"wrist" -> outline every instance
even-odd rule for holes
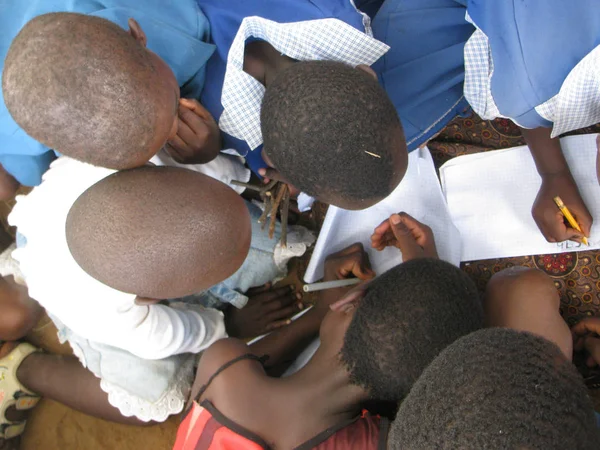
[[[559,169],[552,171],[540,171],[538,172],[543,181],[549,181],[562,178],[572,179],[572,175],[568,167],[564,167],[566,168]]]

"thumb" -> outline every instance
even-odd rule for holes
[[[403,255],[403,260],[407,261],[416,257],[422,256],[424,250],[419,246],[414,237],[408,228],[403,222],[401,216],[397,214],[393,214],[390,218],[390,222],[393,233],[397,241],[399,247]]]

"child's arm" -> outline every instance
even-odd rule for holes
[[[535,221],[545,238],[550,242],[560,242],[568,239],[581,241],[582,233],[565,225],[563,216],[558,210],[553,200],[555,196],[560,196],[568,208],[572,211],[581,227],[584,235],[588,237],[593,220],[580,194],[561,149],[560,140],[556,138],[551,138],[551,129],[547,128],[525,129],[521,128],[521,132],[529,148],[542,181],[541,186],[532,208],[532,214]]]
[[[313,308],[301,317],[287,326],[276,330],[249,347],[256,356],[268,356],[265,367],[273,367],[288,361],[293,361],[300,353],[318,334],[321,323],[329,310],[329,306],[353,288],[349,287],[320,291],[319,299]],[[368,257],[361,244],[355,244],[328,257],[325,264],[325,281],[345,278],[352,276],[365,280],[372,279],[376,274],[371,270]]]
[[[144,359],[160,359],[183,353],[198,353],[219,339],[226,337],[223,315],[220,311],[193,305],[174,305],[174,307],[158,304],[143,306],[129,304],[116,311],[114,306],[106,309],[98,309],[91,315],[83,310],[69,316],[71,320],[62,322],[76,333],[90,340],[120,348]]]

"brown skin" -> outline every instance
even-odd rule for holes
[[[27,335],[37,323],[43,314],[43,308],[34,300],[29,297],[27,288],[16,283],[11,275],[10,277],[0,278],[0,341],[10,341],[20,339]]]
[[[431,228],[423,224],[404,212],[401,212],[397,214],[393,214],[386,220],[376,227],[371,238],[371,246],[380,252],[385,248],[391,246],[395,247],[401,250],[404,261],[423,257],[438,258],[434,236]]]
[[[251,347],[232,339],[218,341],[203,354],[190,398],[201,401],[209,400],[229,419],[262,437],[274,448],[293,448],[313,437],[325,429],[358,415],[362,401],[368,400],[368,391],[351,384],[346,369],[340,364],[339,353],[343,345],[344,337],[358,304],[364,295],[368,281],[375,276],[361,245],[355,244],[327,258],[324,280],[339,279],[354,275],[366,281],[353,289],[344,288],[321,291],[321,296],[315,308],[290,325],[271,334]],[[395,246],[402,251],[404,260],[437,255],[431,229],[402,212],[389,218],[389,227],[382,223],[375,232],[377,248],[384,238],[386,245]],[[247,360],[234,365],[222,372],[212,383],[201,398],[196,399],[200,389],[221,366],[232,359],[249,352],[259,356],[268,355],[267,368],[277,365],[290,351],[295,356],[314,335],[320,326],[321,346],[306,366],[296,373],[284,379],[270,378],[258,362]],[[383,237],[388,231],[396,235]]]
[[[277,73],[292,65],[295,61],[279,52],[267,42],[257,41],[247,45],[245,50],[244,65],[244,71],[266,86],[276,77]],[[383,199],[370,199],[359,202],[349,202],[345,199],[326,194],[319,196],[320,201],[350,210],[359,210],[367,208]],[[289,184],[285,176],[279,173],[266,153],[263,149],[262,155],[264,160],[270,168],[259,169],[259,173],[263,178],[263,183],[269,183],[272,179],[287,183],[293,196],[299,193],[298,189]],[[389,188],[393,190],[401,181],[406,171],[408,162],[408,156],[406,152],[398,152],[394,161],[395,173],[394,185]],[[365,72],[377,80],[377,75],[369,66],[360,65],[356,68]],[[399,143],[405,141],[399,129],[397,139]]]
[[[532,215],[545,238],[550,242],[559,242],[567,240],[572,240],[580,242],[583,236],[589,236],[593,220],[580,194],[576,183],[565,160],[558,138],[551,139],[551,129],[545,128],[521,129],[524,138],[530,150],[540,176],[542,180],[542,184],[532,208]],[[582,233],[566,225],[563,216],[552,199],[558,194],[575,217],[582,229]]]
[[[171,69],[160,57],[148,49],[161,80],[156,86],[157,104],[165,106],[157,109],[156,128],[154,138],[144,161],[138,161],[138,166],[144,164],[163,147],[177,162],[186,164],[210,162],[217,156],[220,150],[221,138],[219,129],[214,119],[200,103],[193,99],[180,99],[180,89],[177,81]],[[145,48],[148,40],[142,29],[134,19],[129,19],[129,33]]]
[[[270,282],[266,285],[248,290],[246,294],[249,298],[247,305],[243,308],[239,309],[231,305],[225,313],[225,319],[226,329],[229,336],[242,339],[255,337],[267,333],[291,323],[290,317],[303,309],[302,295],[295,292],[295,286],[286,286],[273,289]]]
[[[10,200],[14,198],[20,186],[20,184],[12,175],[7,172],[0,163],[0,201],[6,201]]]
[[[512,267],[494,275],[487,285],[484,302],[485,326],[490,327],[505,327],[536,334],[556,344],[567,358],[571,361],[573,350],[573,341],[568,327],[560,314],[560,297],[551,278],[539,270],[522,267]]]
[[[323,292],[315,307],[288,327],[278,330],[251,347],[236,339],[228,339],[217,342],[204,353],[200,362],[191,398],[195,399],[201,387],[218,368],[232,359],[249,352],[259,355],[270,355],[266,365],[274,366],[289,354],[289,350],[300,351],[302,344],[315,337],[320,328],[321,346],[308,364],[297,373],[284,379],[268,377],[262,365],[255,361],[247,360],[238,363],[223,371],[212,383],[199,401],[210,400],[227,418],[263,437],[273,448],[292,448],[308,440],[329,427],[356,416],[360,411],[360,403],[369,397],[363,388],[350,384],[348,372],[340,363],[338,355],[342,347],[345,333],[351,321],[359,298],[355,297],[353,303],[346,303],[334,311],[329,307],[349,289],[336,289]],[[354,245],[327,259],[325,280],[338,279],[351,274],[362,279],[371,279],[373,274],[369,267],[366,254],[360,245]],[[290,420],[293,416],[302,420]]]
[[[574,350],[580,352],[585,351],[588,355],[586,363],[589,367],[594,367],[600,365],[600,317],[587,317],[576,324],[571,330],[574,341]]]

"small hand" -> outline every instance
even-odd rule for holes
[[[232,306],[226,311],[225,318],[226,330],[231,337],[244,338],[252,338],[272,331],[290,323],[290,317],[304,308],[301,295],[296,293],[293,287],[287,286],[272,289],[270,282],[266,285],[248,290],[246,294],[249,298],[248,302],[244,308],[239,309]]]
[[[385,248],[390,246],[398,248],[402,253],[403,261],[408,261],[412,259],[425,257],[438,258],[434,236],[431,228],[418,221],[406,213],[402,212],[398,214],[392,214],[389,219],[385,220],[375,229],[371,239],[371,246],[380,252]]]
[[[290,196],[296,199],[300,192],[300,190],[295,187],[288,182],[276,169],[272,168],[262,168],[258,170],[259,175],[263,178],[263,183],[268,184],[272,180],[280,181],[287,184],[290,192]]]
[[[174,160],[183,164],[203,164],[212,161],[219,153],[221,149],[221,138],[220,131],[216,122],[210,113],[196,100],[181,98],[178,113],[178,129],[177,134],[174,138],[169,140],[165,146],[165,149]]]
[[[542,184],[532,208],[532,215],[540,230],[548,242],[559,242],[570,240],[580,242],[583,236],[589,236],[593,220],[570,173],[557,173],[559,174],[543,175]],[[555,196],[559,196],[574,216],[581,228],[582,233],[565,224],[564,217],[553,200]]]
[[[600,364],[600,317],[588,317],[577,323],[571,330],[574,341],[574,351],[582,351],[584,350],[589,354],[586,363],[590,368]]]
[[[328,281],[342,279],[352,276],[366,281],[374,278],[376,274],[371,268],[368,256],[361,243],[356,243],[336,253],[329,255],[325,261],[324,276],[323,280]],[[324,314],[329,310],[329,306],[341,298],[347,293],[353,289],[353,287],[343,287],[320,291],[319,299],[316,305],[317,309]]]

